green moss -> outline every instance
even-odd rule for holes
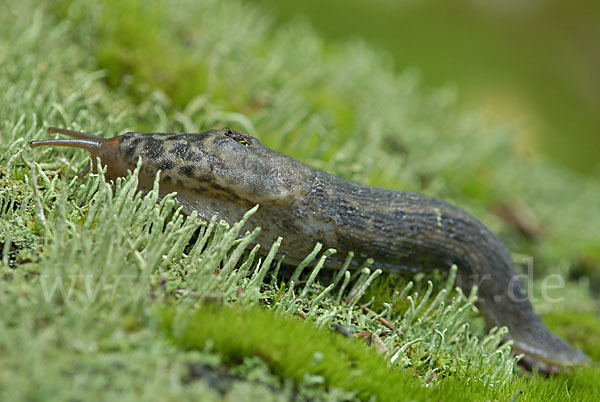
[[[246,357],[257,356],[267,363],[274,373],[282,378],[293,378],[298,384],[310,377],[320,377],[325,388],[334,387],[355,391],[361,399],[376,396],[378,400],[395,400],[399,394],[409,397],[414,394],[425,394],[412,382],[410,372],[391,371],[383,359],[359,340],[347,340],[340,335],[327,330],[317,330],[309,324],[297,318],[278,317],[270,312],[259,309],[201,308],[192,312],[179,309],[167,309],[160,312],[162,324],[168,335],[177,345],[186,349],[204,350],[208,349],[219,353],[227,364],[240,364]]]
[[[425,388],[415,382],[410,371],[391,371],[382,358],[357,340],[348,340],[330,331],[318,330],[297,318],[278,317],[267,311],[256,309],[238,309],[206,307],[194,311],[178,308],[169,308],[158,311],[165,334],[177,345],[187,350],[208,350],[219,354],[228,365],[235,365],[252,356],[257,356],[269,366],[273,373],[282,378],[293,378],[300,385],[309,377],[320,377],[323,388],[336,387],[355,392],[362,398],[375,396],[380,400],[398,400],[400,394],[403,399],[428,400],[439,398],[450,401],[497,400],[510,400],[517,397],[521,400],[535,401],[556,400],[593,400],[600,387],[596,380],[597,368],[578,370],[551,378],[537,377],[515,379],[512,383],[500,388],[491,387],[482,382],[470,381],[464,376],[452,376],[441,378],[434,375],[429,379],[435,387]]]
[[[600,321],[598,315],[590,312],[584,313],[570,311],[568,312],[555,312],[543,315],[544,322],[554,331],[576,347],[585,350],[593,361],[600,361]]]

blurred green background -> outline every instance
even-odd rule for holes
[[[359,36],[391,54],[398,70],[414,67],[421,73],[425,89],[453,85],[459,89],[461,105],[470,108],[474,106],[482,109],[491,124],[508,124],[514,127],[519,151],[525,154],[543,154],[573,169],[590,174],[600,174],[600,2],[592,0],[566,1],[554,0],[456,0],[452,1],[382,0],[247,0],[267,6],[281,23],[294,18],[307,18],[326,38],[337,39]]]

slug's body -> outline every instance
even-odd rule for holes
[[[266,249],[279,236],[285,237],[280,249],[289,263],[299,263],[319,241],[326,247],[338,249],[338,253],[328,259],[328,264],[334,268],[340,266],[347,252],[354,251],[356,265],[369,256],[375,260],[377,266],[388,271],[414,271],[432,268],[448,268],[455,263],[459,268],[458,284],[466,291],[476,284],[479,288],[478,305],[489,326],[507,326],[516,351],[524,353],[532,362],[543,368],[554,365],[578,365],[586,362],[586,357],[549,331],[535,313],[527,297],[523,283],[516,273],[509,254],[500,239],[474,217],[451,205],[419,194],[368,187],[311,168],[294,159],[268,149],[251,136],[229,130],[214,130],[196,134],[130,133],[109,139],[58,129],[48,131],[67,134],[77,139],[36,141],[31,146],[48,145],[70,146],[86,149],[106,165],[108,179],[124,176],[142,159],[139,177],[141,189],[150,189],[160,169],[160,194],[176,192],[178,202],[190,213],[195,210],[201,218],[209,219],[215,214],[231,223],[240,219],[247,210],[260,203],[260,207],[253,217],[253,223],[264,228],[258,241]]]

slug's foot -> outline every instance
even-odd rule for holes
[[[78,178],[81,179],[88,174],[91,170],[91,162],[92,164],[91,160],[84,169],[77,174]]]

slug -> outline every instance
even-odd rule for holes
[[[252,218],[263,230],[257,241],[266,250],[279,235],[285,238],[280,249],[288,263],[296,264],[311,252],[315,243],[320,242],[327,248],[335,248],[338,252],[327,260],[328,267],[335,268],[341,266],[348,252],[355,252],[354,264],[359,265],[368,257],[374,258],[377,266],[388,272],[411,271],[458,266],[458,284],[466,293],[477,284],[479,297],[477,305],[489,326],[507,326],[514,351],[524,354],[529,363],[543,369],[584,364],[588,361],[585,355],[548,330],[534,310],[527,296],[524,284],[515,271],[510,255],[501,240],[476,218],[462,210],[445,202],[415,193],[368,187],[312,168],[292,158],[267,148],[252,136],[230,130],[213,130],[193,134],[147,133],[131,132],[108,139],[64,129],[49,128],[48,132],[68,135],[73,139],[55,139],[30,142],[30,146],[63,146],[84,149],[107,168],[105,176],[109,181],[124,176],[134,169],[140,157],[139,189],[149,191],[159,170],[161,196],[175,192],[177,201],[188,214],[194,211],[202,218],[208,220],[215,214],[230,223],[240,220],[246,211],[257,204],[261,206]]]

